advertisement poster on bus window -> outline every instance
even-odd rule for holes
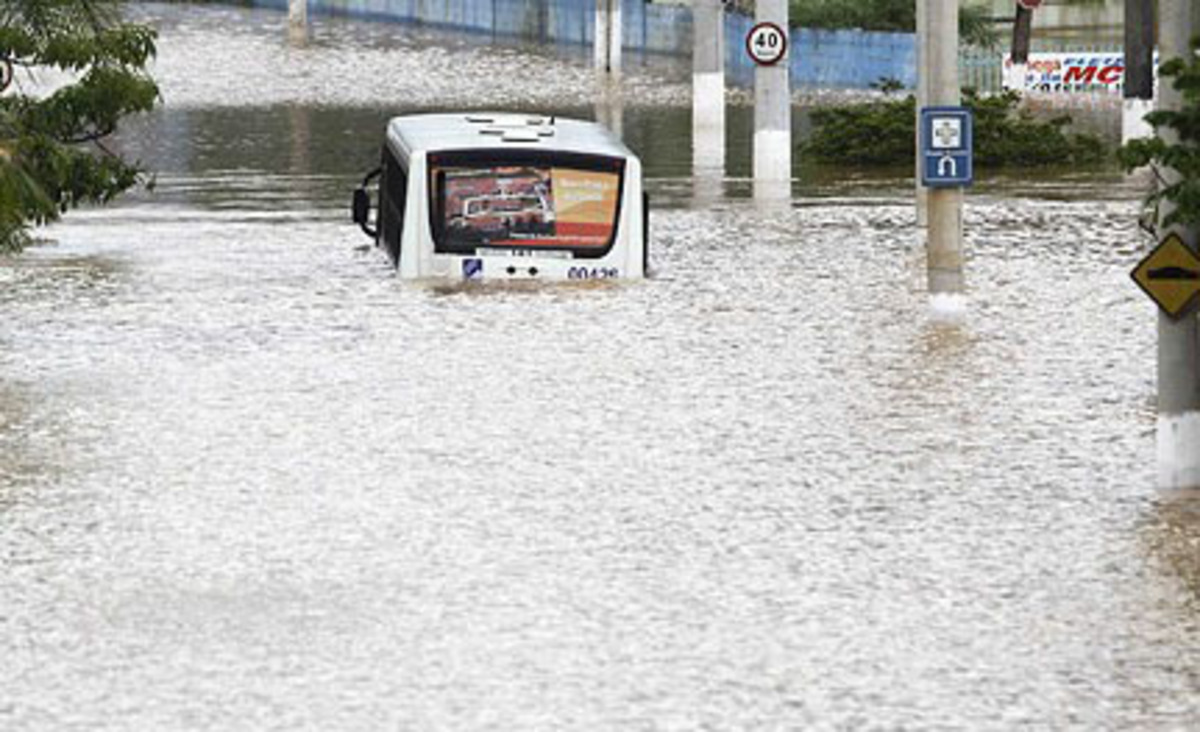
[[[611,242],[615,226],[621,175],[614,172],[523,166],[486,168],[452,168],[445,170],[442,198],[444,244],[454,247],[532,247],[573,249],[604,248]]]
[[[1116,52],[1031,53],[1022,78],[1013,63],[1010,55],[1005,54],[1003,64],[1004,88],[1024,92],[1034,92],[1072,94],[1102,94],[1121,95],[1123,91],[1125,66],[1123,53]],[[1155,58],[1156,82],[1158,61],[1157,54]]]

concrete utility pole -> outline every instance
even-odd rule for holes
[[[609,79],[618,79],[621,73],[622,31],[622,17],[621,0],[596,0],[595,39],[595,65],[598,72]]]
[[[755,109],[754,172],[756,197],[790,197],[790,189],[792,166],[791,103],[789,63],[790,53],[773,66],[758,66],[755,75]],[[787,31],[789,27],[789,11],[788,0],[756,0],[756,23],[770,22]]]
[[[1157,446],[1160,488],[1168,490],[1200,488],[1200,328],[1197,314],[1192,314],[1175,321],[1160,311],[1158,329],[1158,407]],[[1189,40],[1200,27],[1200,4],[1192,0],[1159,0],[1162,57],[1164,61],[1190,54]],[[1178,110],[1183,108],[1183,96],[1169,81],[1161,85],[1158,108],[1165,110]],[[1173,229],[1193,251],[1197,251],[1200,229],[1177,227]],[[1178,143],[1178,135],[1173,129],[1159,128],[1159,135],[1169,144]],[[1176,170],[1162,170],[1166,186],[1180,179]],[[1170,214],[1172,207],[1165,201],[1160,212],[1164,218]],[[1159,228],[1160,239],[1165,238],[1169,232],[1160,219]]]
[[[915,175],[917,227],[922,228],[928,227],[928,190],[922,183],[922,172],[923,162],[920,139],[921,133],[919,122],[922,108],[929,106],[927,53],[928,35],[928,8],[925,0],[917,0],[916,7],[917,40],[916,57],[917,80],[916,101],[916,162]]]
[[[694,21],[693,80],[693,166],[696,171],[718,171],[722,178],[725,168],[725,129],[726,125],[724,15],[722,0],[693,0]]]
[[[1153,137],[1154,133],[1152,126],[1145,122],[1144,117],[1153,110],[1154,88],[1154,58],[1155,36],[1154,0],[1125,0],[1125,72],[1122,135],[1124,143],[1134,139]]]
[[[961,188],[928,190],[929,223],[927,253],[929,292],[935,298],[961,295],[965,288],[963,265],[963,192]],[[959,42],[959,0],[919,0],[927,5],[927,19],[929,30],[926,43],[929,99],[930,106],[958,106],[961,102],[958,68]]]
[[[595,105],[596,112],[595,116],[597,121],[607,127],[619,138],[623,138],[624,134],[623,126],[624,110],[624,93],[619,84],[607,84],[602,84],[597,94]]]
[[[288,0],[288,27],[287,32],[289,44],[295,47],[305,47],[309,40],[309,31],[307,7],[307,0]]]
[[[307,26],[307,0],[289,0],[289,12],[288,16],[289,20],[289,25],[294,28]]]

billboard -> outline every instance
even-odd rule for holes
[[[1119,95],[1123,94],[1125,65],[1123,52],[1119,51],[1101,52],[1035,53],[1029,55],[1029,62],[1022,77],[1012,62],[1011,55],[1005,55],[1003,63],[1005,88],[1025,92],[1080,94],[1104,94]],[[1157,70],[1158,58],[1156,54],[1155,65]]]
[[[438,171],[435,177],[441,182],[434,194],[437,208],[441,213],[441,232],[444,245],[459,248],[476,246],[499,247],[604,248],[610,245],[615,230],[621,179],[620,173],[555,167],[502,165],[493,167],[447,168]]]

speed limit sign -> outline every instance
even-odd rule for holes
[[[788,47],[788,36],[786,31],[775,23],[765,22],[756,25],[751,29],[746,39],[746,48],[749,55],[754,62],[761,66],[772,66],[777,64],[785,58]]]
[[[2,92],[12,83],[14,72],[11,61],[6,58],[0,57],[0,92]]]

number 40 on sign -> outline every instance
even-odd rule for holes
[[[772,66],[777,64],[785,58],[788,48],[788,33],[776,23],[764,22],[756,25],[751,29],[746,38],[746,50],[751,59],[760,66]]]

